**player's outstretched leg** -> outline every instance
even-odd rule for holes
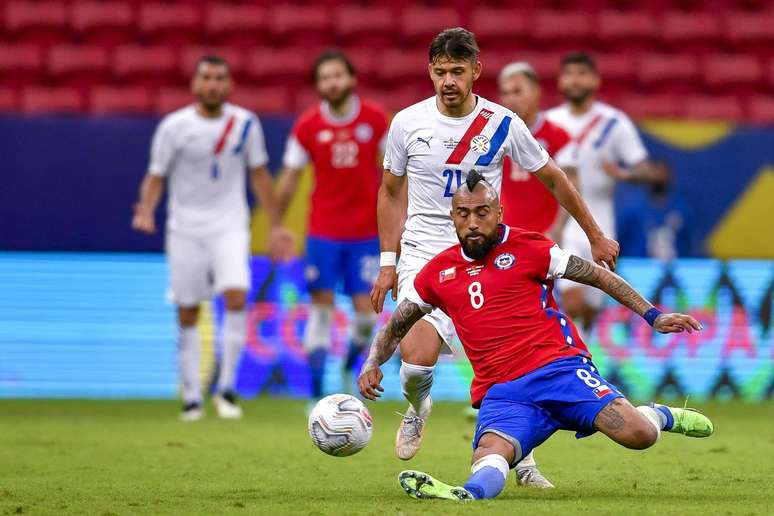
[[[407,470],[400,473],[398,478],[401,486],[408,495],[417,499],[429,499],[470,500],[474,499],[473,495],[467,491],[464,487],[452,486],[444,483],[423,472],[411,470]]]

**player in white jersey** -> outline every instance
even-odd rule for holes
[[[250,251],[249,212],[246,197],[246,169],[250,170],[251,185],[272,219],[273,227],[280,228],[278,211],[272,193],[272,181],[266,165],[268,161],[262,129],[258,118],[248,110],[225,102],[232,88],[229,65],[221,57],[205,56],[197,64],[191,87],[197,102],[165,116],[154,133],[148,170],[142,184],[132,223],[134,229],[148,233],[155,232],[154,214],[167,180],[169,184],[168,211],[165,248],[170,270],[171,293],[178,308],[178,352],[184,404],[181,419],[188,421],[200,419],[203,414],[202,394],[199,378],[200,342],[197,327],[199,304],[217,294],[223,294],[226,310],[223,325],[223,345],[216,393],[213,399],[219,417],[234,419],[242,416],[234,390],[236,370],[246,336],[246,295],[250,285],[249,258]],[[286,238],[285,230],[279,228],[276,234]]]
[[[500,192],[504,156],[508,156],[525,170],[536,174],[553,193],[562,206],[582,224],[592,242],[596,259],[614,266],[618,251],[617,243],[605,237],[571,183],[532,136],[522,120],[505,108],[473,94],[472,88],[481,71],[477,45],[473,33],[461,28],[442,31],[430,44],[428,69],[437,95],[397,113],[389,130],[384,163],[384,173],[378,201],[378,219],[381,250],[380,274],[371,295],[374,309],[380,313],[387,292],[392,289],[392,299],[403,300],[413,288],[413,279],[427,261],[456,242],[456,234],[450,216],[451,198],[469,169],[475,168]],[[410,404],[396,436],[396,453],[400,459],[409,460],[419,449],[425,420],[430,412],[432,402],[429,396],[434,366],[441,352],[448,352],[454,329],[449,318],[439,310],[435,310],[412,328],[401,342],[402,364],[400,374],[403,391]],[[405,200],[401,195],[408,181],[408,215],[404,231]],[[454,273],[475,275],[478,271],[471,269]],[[396,255],[400,245],[401,256],[396,270]],[[426,346],[427,341],[437,342],[437,346]]]
[[[546,112],[548,119],[564,128],[575,139],[578,165],[577,174],[581,193],[595,219],[607,236],[615,237],[614,189],[617,180],[648,182],[658,180],[657,174],[648,159],[648,155],[635,126],[626,114],[611,106],[596,100],[595,96],[601,82],[594,59],[586,53],[570,53],[562,59],[559,87],[567,102]],[[562,308],[572,320],[581,321],[583,330],[588,331],[598,310],[603,302],[603,295],[596,289],[570,282],[559,281]],[[591,258],[591,250],[581,228],[576,221],[569,221],[562,234],[561,243],[564,248],[585,259]]]

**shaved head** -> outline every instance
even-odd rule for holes
[[[492,185],[486,181],[481,173],[472,169],[468,174],[464,183],[458,188],[453,197],[451,214],[458,237],[465,253],[469,257],[475,259],[483,258],[498,243],[500,238],[498,230],[502,217],[502,210],[498,194]]]

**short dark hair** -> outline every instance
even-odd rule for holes
[[[445,29],[434,38],[429,47],[429,62],[434,63],[440,58],[447,58],[453,60],[466,60],[474,63],[478,60],[478,56],[480,51],[474,33],[460,27]]]
[[[561,67],[563,68],[568,65],[573,64],[579,64],[584,65],[591,69],[592,71],[597,72],[597,68],[595,59],[589,54],[585,52],[572,52],[565,55],[562,59],[561,63]]]
[[[200,65],[205,63],[208,64],[220,66],[225,66],[230,74],[231,70],[230,65],[226,59],[220,56],[212,54],[204,55],[197,60],[194,70],[195,73],[198,72]]]
[[[331,61],[338,61],[343,64],[351,76],[356,76],[356,71],[354,65],[347,55],[342,51],[338,49],[327,49],[316,57],[312,70],[312,81],[316,82],[318,77],[319,69],[324,63]]]

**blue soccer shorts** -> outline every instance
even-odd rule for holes
[[[615,386],[601,377],[589,359],[579,356],[557,360],[512,381],[494,385],[489,389],[480,406],[473,444],[474,449],[478,446],[478,442],[485,433],[494,433],[513,444],[517,454],[517,461],[543,442],[558,430],[575,430],[577,438],[587,437],[596,431],[593,424],[598,413],[614,399],[623,396]]]
[[[341,286],[344,294],[351,295],[368,294],[371,289],[379,271],[379,258],[380,250],[378,238],[359,240],[336,240],[309,236],[306,242],[306,254],[305,277],[310,291],[335,291],[337,287]]]

